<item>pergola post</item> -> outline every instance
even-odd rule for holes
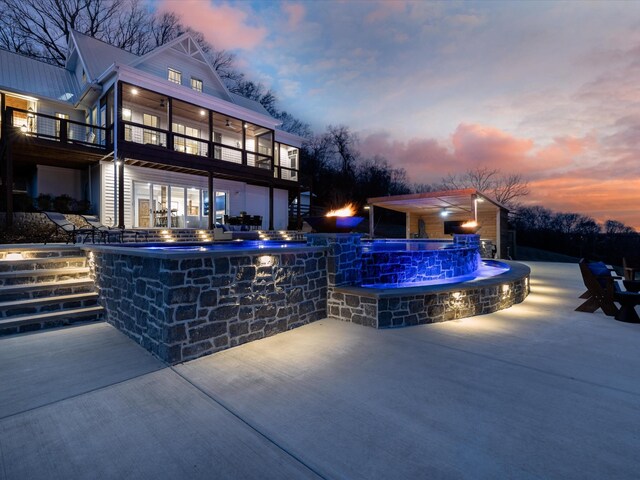
[[[369,210],[368,208],[369,216],[369,237],[373,239],[375,236],[374,232],[375,228],[374,217],[374,205],[370,204],[369,205]]]
[[[410,239],[411,231],[411,214],[412,213],[408,212],[406,214],[406,239]]]

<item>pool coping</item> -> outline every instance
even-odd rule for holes
[[[314,247],[300,244],[294,246],[258,248],[253,249],[245,248],[238,248],[239,242],[233,241],[226,242],[202,243],[185,244],[185,243],[176,244],[175,246],[200,246],[204,247],[212,245],[219,245],[225,243],[236,246],[234,248],[199,251],[181,251],[143,250],[139,243],[138,246],[127,246],[127,244],[111,245],[87,245],[79,246],[82,250],[99,253],[129,255],[150,258],[168,259],[203,258],[237,256],[266,255],[307,252],[311,253],[328,251],[328,247]],[[163,244],[163,246],[171,246],[171,244]]]

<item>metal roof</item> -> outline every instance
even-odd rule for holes
[[[236,94],[229,92],[232,102],[240,106],[261,114],[271,117],[271,114],[265,109],[263,105],[258,102]]]
[[[72,73],[63,68],[52,65],[15,53],[0,49],[0,89],[5,89],[15,92],[37,97],[46,97],[50,99],[72,102],[76,100],[80,89],[77,81]]]
[[[40,96],[65,101],[72,103],[76,102],[81,91],[81,86],[72,71],[35,60],[29,57],[0,49],[0,89],[4,88],[8,90],[33,96]],[[113,64],[130,65],[134,68],[136,64],[142,57],[73,30],[72,35],[77,47],[77,53],[82,61],[89,79],[93,81],[98,78]],[[258,102],[230,92],[230,99],[234,104],[265,116],[271,117],[268,111]],[[213,67],[212,72],[217,75]]]
[[[127,64],[132,63],[137,60],[139,56],[89,36],[73,31],[72,33],[77,45],[78,52],[86,68],[88,77],[93,81],[102,75],[113,63]]]

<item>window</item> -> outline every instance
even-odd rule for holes
[[[201,80],[191,77],[191,88],[196,91],[201,92],[202,92],[203,88],[203,84],[202,80]]]
[[[181,72],[173,69],[172,68],[168,68],[168,80],[173,83],[180,84],[181,84]]]
[[[55,130],[55,134],[56,138],[60,138],[61,129],[61,125],[62,123],[60,120],[66,120],[70,119],[68,114],[60,113],[55,113],[55,118],[60,119],[56,121]],[[68,133],[70,134],[72,133],[67,126]],[[69,138],[71,138],[71,135],[69,135]]]
[[[198,141],[186,138],[176,135],[174,138],[174,147],[176,151],[183,152],[196,155],[200,154],[206,156],[206,154],[200,152],[199,149],[200,145]],[[173,123],[173,132],[182,135],[199,138],[200,136],[200,130],[195,128],[189,127],[182,124]]]
[[[147,144],[160,145],[158,137],[157,132],[147,129],[143,129],[143,143]],[[158,128],[159,122],[159,116],[143,113],[143,125],[154,128]]]
[[[124,133],[125,141],[132,141],[133,135],[133,129],[131,125],[125,123],[124,128]],[[123,108],[122,111],[122,120],[129,122],[132,120],[132,113],[131,109]]]

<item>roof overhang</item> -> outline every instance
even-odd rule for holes
[[[439,213],[445,208],[452,213],[473,213],[476,207],[478,210],[491,209],[495,210],[500,209],[509,210],[484,194],[474,189],[462,189],[460,190],[450,190],[403,195],[369,198],[367,201],[368,205],[405,213],[423,215]]]

